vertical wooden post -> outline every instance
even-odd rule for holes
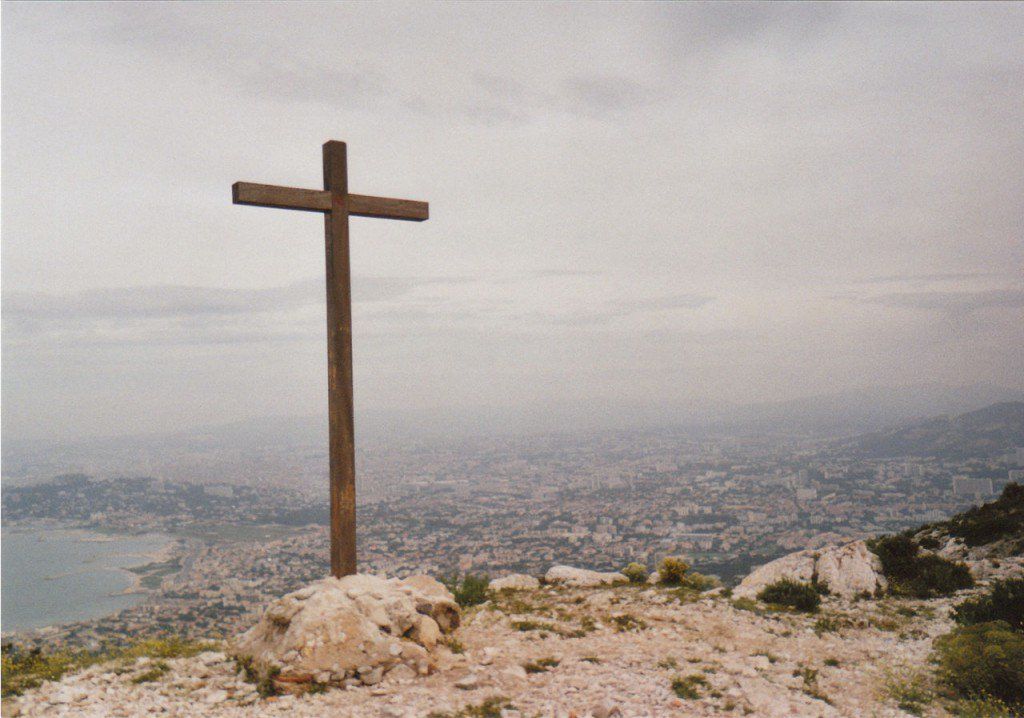
[[[324,189],[331,195],[331,210],[325,215],[326,287],[328,369],[331,574],[339,578],[356,572],[356,529],[352,338],[351,291],[346,147],[344,142],[330,141],[323,145]]]

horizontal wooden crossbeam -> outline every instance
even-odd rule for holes
[[[324,190],[311,190],[244,182],[236,182],[232,187],[233,204],[237,204],[319,212],[330,212],[332,207],[332,193]],[[348,215],[414,221],[423,221],[429,219],[429,205],[425,202],[352,194],[348,194]]]

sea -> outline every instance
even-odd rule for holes
[[[5,633],[20,631],[96,618],[115,613],[142,600],[142,594],[120,594],[134,584],[135,576],[124,569],[149,563],[153,554],[171,542],[171,538],[161,534],[126,536],[102,534],[85,530],[19,526],[0,530],[0,628]]]

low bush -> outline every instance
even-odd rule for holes
[[[708,681],[705,677],[698,674],[694,674],[683,677],[677,676],[671,681],[671,688],[678,698],[692,700],[700,698],[702,689],[708,685]]]
[[[637,584],[643,584],[647,582],[648,578],[647,569],[645,565],[635,562],[631,562],[620,572],[629,579],[630,583]]]
[[[690,571],[684,575],[680,583],[680,587],[689,590],[699,592],[707,591],[720,585],[718,580],[695,571]]]
[[[1018,632],[1024,632],[1024,579],[1009,579],[994,582],[985,594],[963,601],[955,606],[952,617],[959,625],[970,625],[993,621],[1004,621]]]
[[[1024,708],[1024,636],[1012,630],[1007,622],[996,621],[960,627],[935,640],[935,655],[938,665],[938,677],[940,682],[961,698],[974,699],[994,698],[1016,708]]]
[[[766,603],[790,607],[796,610],[806,612],[816,612],[820,606],[821,598],[815,587],[810,584],[783,578],[767,586],[757,594],[757,598]]]
[[[929,598],[948,595],[956,591],[973,586],[974,581],[966,564],[950,561],[934,554],[921,554],[919,545],[908,535],[881,536],[869,542],[868,546],[880,559],[883,572],[889,582],[889,590],[891,594],[919,598]]]
[[[660,583],[668,585],[678,585],[682,583],[686,573],[690,568],[689,563],[681,557],[674,557],[670,556],[664,558],[659,565],[658,570],[658,579]]]
[[[460,578],[458,574],[443,576],[439,579],[453,595],[457,603],[463,608],[484,603],[488,597],[487,589],[490,581],[488,575],[481,575],[467,574]]]

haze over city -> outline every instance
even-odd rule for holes
[[[321,142],[347,140],[351,191],[428,200],[432,218],[422,225],[352,220],[356,426],[402,423],[440,433],[489,424],[546,430],[687,418],[734,406],[888,387],[981,387],[987,401],[1024,390],[1024,244],[1021,240],[1024,191],[1024,16],[1019,5],[354,5],[226,4],[8,4],[4,5],[3,202],[3,431],[5,442],[174,431],[265,416],[325,415],[323,230],[320,216],[231,206],[230,184],[238,179],[319,188]]]

